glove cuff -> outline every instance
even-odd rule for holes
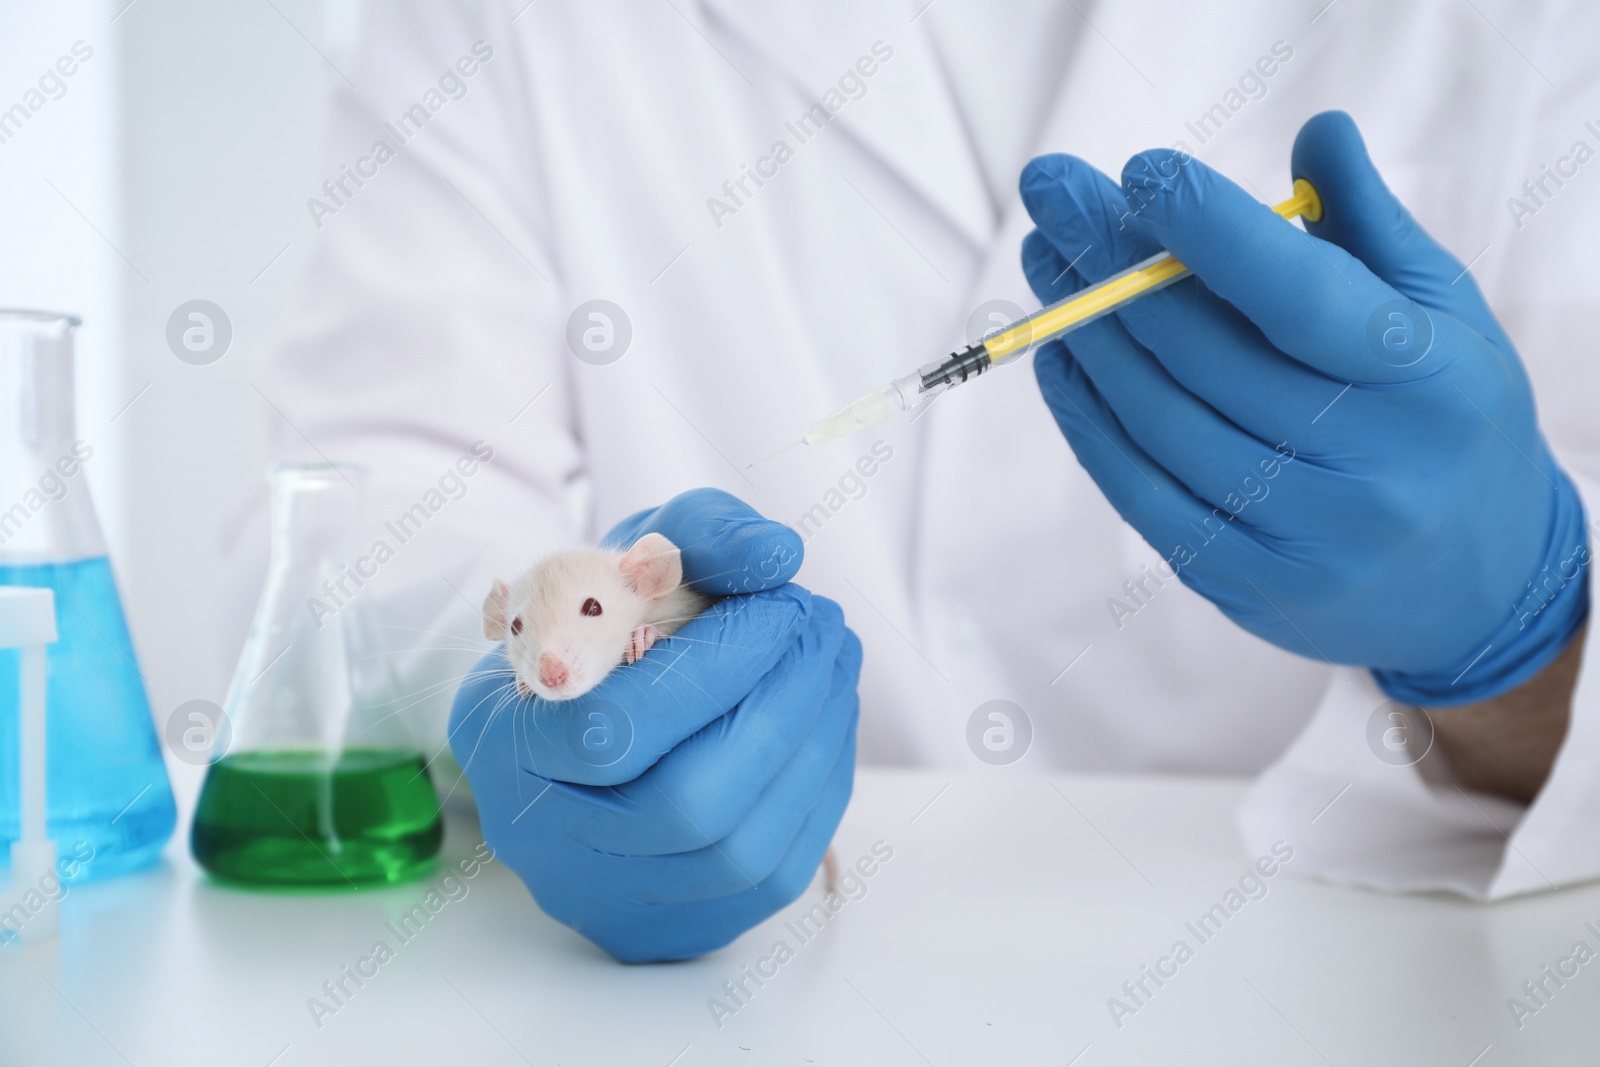
[[[1542,564],[1525,587],[1502,626],[1451,669],[1433,674],[1412,674],[1374,669],[1371,673],[1382,691],[1396,701],[1426,707],[1448,707],[1488,700],[1518,687],[1538,674],[1561,654],[1587,619],[1590,603],[1588,568],[1590,557],[1585,514],[1581,499],[1566,473],[1552,464],[1552,474],[1558,481],[1557,503]]]

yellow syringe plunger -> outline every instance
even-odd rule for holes
[[[997,363],[1088,323],[1137,299],[1188,276],[1191,271],[1170,254],[1163,252],[1048,307],[986,338],[983,343],[993,363]],[[1302,216],[1313,223],[1322,218],[1322,203],[1316,189],[1306,179],[1295,179],[1292,197],[1274,206],[1274,211],[1286,219]]]
[[[1313,223],[1321,221],[1323,214],[1323,204],[1315,187],[1307,179],[1299,178],[1294,180],[1292,188],[1293,197],[1275,206],[1274,210],[1286,219],[1300,216]]]

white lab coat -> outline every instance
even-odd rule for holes
[[[1531,367],[1547,432],[1574,473],[1595,469],[1595,330],[1600,161],[1588,162],[1515,218],[1506,201],[1581,140],[1600,149],[1599,22],[1591,5],[1336,4],[1251,1],[1206,5],[886,0],[832,2],[509,0],[467,5],[377,5],[364,22],[362,57],[338,84],[324,177],[368,176],[316,196],[317,248],[267,391],[284,415],[281,449],[354,459],[373,468],[371,536],[395,550],[360,594],[379,613],[414,690],[467,670],[480,641],[476,610],[489,581],[692,486],[720,486],[808,533],[801,583],[840,602],[866,647],[859,749],[863,762],[974,768],[967,721],[986,700],[1015,701],[1032,725],[1022,769],[1261,774],[1241,816],[1252,855],[1280,837],[1297,847],[1296,871],[1393,889],[1448,888],[1483,898],[1600,876],[1600,685],[1584,673],[1568,742],[1546,790],[1529,812],[1381,762],[1366,749],[1366,718],[1383,700],[1363,671],[1299,659],[1248,635],[1176,581],[1150,582],[1158,556],[1111,509],[1058,434],[1026,366],[1003,368],[917,418],[746,466],[790,442],[810,420],[965,341],[969,316],[988,300],[1035,308],[1017,260],[1027,221],[1014,177],[1031,154],[1070,150],[1114,174],[1135,150],[1178,143],[1272,201],[1288,194],[1288,151],[1300,122],[1328,106],[1352,112],[1392,187],[1475,272]],[[609,366],[579,361],[567,345],[569,314],[593,298],[625,309],[632,344]],[[477,440],[495,451],[455,498],[427,492]],[[427,524],[402,544],[381,525],[422,502]],[[437,742],[449,693],[416,705]],[[838,105],[820,129],[794,124],[815,103]],[[393,124],[416,104],[429,110],[421,132]],[[472,75],[429,95],[462,56]],[[1240,80],[1277,46],[1271,77]]]

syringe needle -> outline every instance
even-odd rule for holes
[[[748,465],[746,469],[750,469],[759,464],[764,463],[772,459],[805,443],[801,440],[787,446],[767,456]]]

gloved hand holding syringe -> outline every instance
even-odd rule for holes
[[[940,394],[1053,339],[1079,328],[1190,275],[1191,271],[1168,252],[1161,252],[993,333],[966,348],[917,369],[809,426],[800,443],[810,445],[844,436],[930,401]],[[1292,196],[1272,209],[1287,220],[1301,215],[1313,223],[1320,220],[1323,206],[1316,190],[1306,179],[1296,179]]]

